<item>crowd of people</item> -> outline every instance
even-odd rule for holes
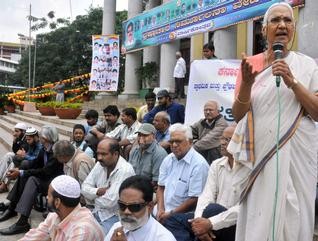
[[[104,119],[99,121],[98,110],[88,110],[85,117],[88,122],[84,125],[74,125],[71,141],[60,140],[55,126],[43,126],[40,131],[23,123],[14,126],[12,151],[3,156],[0,162],[1,192],[9,192],[7,198],[10,202],[0,204],[0,223],[20,214],[17,222],[10,227],[0,230],[0,236],[27,232],[21,240],[67,240],[146,241],[150,240],[181,241],[199,240],[204,241],[269,241],[312,240],[314,224],[314,206],[317,178],[317,150],[314,120],[318,120],[318,98],[314,93],[318,91],[318,67],[309,57],[288,50],[287,46],[294,36],[295,24],[292,7],[285,3],[272,4],[264,16],[263,33],[268,43],[268,49],[262,54],[247,58],[243,56],[232,113],[238,123],[229,125],[220,114],[219,102],[208,100],[201,108],[205,117],[189,126],[184,124],[184,106],[176,102],[167,90],[161,90],[156,94],[150,93],[145,96],[146,104],[137,111],[133,108],[125,108],[121,111],[113,104],[103,109]],[[40,225],[31,229],[28,219],[32,209],[45,196],[49,213]],[[276,110],[272,104],[276,101],[274,76],[280,76],[281,100],[283,105],[280,138],[276,144]],[[272,45],[278,41],[283,45],[283,59],[275,59]],[[214,49],[209,45],[204,45],[206,58],[215,58]]]

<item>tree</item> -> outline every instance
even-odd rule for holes
[[[73,22],[62,27],[60,27],[48,33],[37,35],[37,47],[36,70],[36,86],[49,82],[56,81],[60,79],[65,79],[73,76],[90,72],[91,65],[92,45],[91,35],[101,34],[102,24],[102,18],[103,12],[102,8],[89,8],[87,15],[77,16]],[[28,77],[28,53],[24,52],[16,72],[10,76],[14,83],[19,84],[26,85]],[[121,35],[122,28],[121,23],[127,19],[127,11],[116,12],[116,22],[115,33]],[[123,73],[124,66],[121,64],[120,73]],[[123,74],[120,74],[120,79],[123,79]],[[32,58],[33,60],[34,54],[33,51]],[[121,59],[121,63],[125,62]]]

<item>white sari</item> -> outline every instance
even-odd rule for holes
[[[278,187],[278,194],[277,205],[274,204],[276,185],[276,154],[271,158],[256,179],[248,195],[241,204],[236,231],[236,241],[272,241],[273,226],[275,231],[275,241],[312,241],[314,228],[314,202],[316,193],[317,171],[317,143],[315,125],[310,117],[302,116],[295,132],[279,150]],[[238,124],[233,138],[229,145],[228,150],[233,154],[236,161],[236,178],[233,185],[242,190],[251,171],[276,144],[277,121],[278,115],[278,104],[277,89],[271,66],[258,75],[252,89],[251,101],[253,116],[252,124],[254,144],[253,151],[249,152],[247,145],[249,129],[247,113]],[[304,87],[313,92],[318,91],[318,68],[314,60],[302,54],[291,52],[285,59],[295,77]],[[280,89],[281,103],[280,137],[287,133],[300,112],[301,107],[292,90],[287,88],[282,80]],[[276,205],[276,216],[274,225],[273,212]],[[250,159],[254,155],[255,160]]]

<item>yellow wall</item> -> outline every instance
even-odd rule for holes
[[[241,58],[241,54],[242,52],[246,53],[247,51],[247,23],[245,22],[243,23],[241,23],[237,24],[237,51],[236,56],[239,60]]]
[[[204,34],[202,33],[203,34],[198,34],[191,37],[191,63],[194,60],[198,59],[202,59],[202,50],[204,42]]]

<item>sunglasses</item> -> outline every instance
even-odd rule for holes
[[[126,204],[120,201],[118,201],[119,208],[121,211],[125,211],[127,207],[130,212],[138,212],[142,210],[147,204],[146,202],[142,203]]]

